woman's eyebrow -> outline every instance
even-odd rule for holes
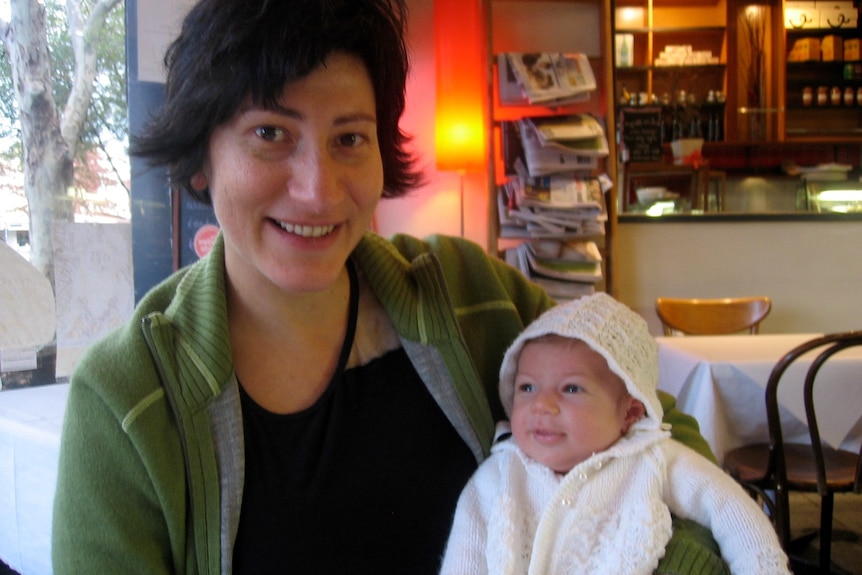
[[[377,120],[375,115],[362,112],[356,112],[358,113],[348,114],[344,116],[337,117],[335,123],[337,125],[358,122],[367,122],[376,124]]]
[[[306,115],[298,110],[278,104],[268,107],[252,104],[241,108],[241,113],[258,112],[271,112],[291,118],[296,119],[303,119]],[[342,116],[336,117],[334,124],[341,125],[356,122],[368,122],[377,125],[377,119],[375,114],[359,111],[352,113],[348,113]]]

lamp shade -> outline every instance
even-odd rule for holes
[[[436,162],[438,170],[451,171],[483,171],[487,165],[486,146],[486,102],[488,98],[485,20],[482,8],[482,0],[434,0],[434,24],[436,67],[436,100],[435,133]]]

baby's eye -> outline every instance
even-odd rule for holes
[[[564,386],[563,391],[564,393],[569,394],[576,394],[581,392],[582,388],[577,385],[572,384]]]
[[[255,134],[262,139],[269,142],[282,142],[287,138],[287,134],[285,130],[281,128],[273,126],[262,126],[255,129]]]
[[[527,383],[523,383],[518,385],[517,389],[521,392],[528,393],[532,392],[534,390],[534,386],[531,384]]]

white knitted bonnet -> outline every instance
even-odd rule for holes
[[[511,417],[513,402],[515,376],[520,353],[527,342],[545,335],[555,334],[563,337],[581,340],[605,358],[611,370],[622,379],[631,395],[646,406],[647,415],[634,426],[638,428],[654,428],[660,425],[664,413],[656,392],[658,377],[657,344],[648,330],[646,322],[635,312],[605,293],[600,292],[595,294],[557,305],[544,313],[526,328],[516,339],[506,352],[501,368],[499,390],[501,400],[507,414]]]

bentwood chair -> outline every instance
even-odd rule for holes
[[[766,296],[720,298],[714,299],[657,298],[655,305],[656,311],[662,323],[665,335],[723,335],[744,332],[755,334],[759,333],[759,325],[771,310],[771,299]]]
[[[817,492],[820,496],[819,561],[819,573],[830,573],[834,494],[840,492],[862,492],[862,447],[858,453],[834,448],[824,444],[821,440],[814,400],[814,385],[827,385],[825,380],[818,380],[818,374],[825,363],[837,353],[848,348],[862,345],[862,331],[826,335],[810,340],[792,349],[779,360],[771,372],[766,389],[766,408],[770,443],[744,446],[727,452],[723,463],[724,469],[766,507],[784,549],[793,560],[795,546],[790,537],[790,518],[789,491]],[[779,413],[779,386],[791,365],[808,352],[816,353],[806,373],[802,389],[810,444],[785,443]],[[853,383],[859,384],[858,393],[862,393],[862,378]]]

